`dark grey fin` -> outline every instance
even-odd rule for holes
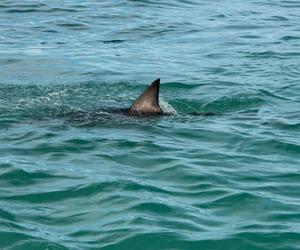
[[[159,95],[160,79],[156,79],[158,80],[153,81],[150,86],[145,89],[144,91],[135,101],[130,107],[128,111],[129,115],[149,115],[162,114],[163,112],[159,105]]]

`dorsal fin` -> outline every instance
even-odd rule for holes
[[[161,114],[163,113],[159,105],[159,95],[160,79],[156,79],[156,80],[152,82],[150,86],[147,87],[144,91],[135,101],[131,106],[128,111],[130,115],[149,114]]]

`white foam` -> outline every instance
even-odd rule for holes
[[[163,111],[163,112],[176,115],[177,113],[177,112],[170,104],[165,101],[164,101],[162,97],[159,98],[159,103],[161,108]]]

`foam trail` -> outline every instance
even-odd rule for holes
[[[177,112],[170,104],[165,101],[164,100],[161,96],[159,99],[159,103],[161,108],[163,111],[163,112],[176,115],[177,113]]]

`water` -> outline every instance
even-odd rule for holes
[[[203,0],[173,1],[142,0],[88,1],[33,1],[1,0],[0,6],[0,249],[271,249],[300,249],[300,120],[300,27],[300,3],[292,0],[208,1]],[[148,83],[159,77],[162,81],[161,94],[165,106],[177,113],[172,116],[153,118],[133,118],[104,113],[96,115],[92,111],[100,107],[128,107]],[[219,115],[205,117],[190,114],[197,112],[214,112]],[[77,112],[84,114],[77,119],[70,114]]]

